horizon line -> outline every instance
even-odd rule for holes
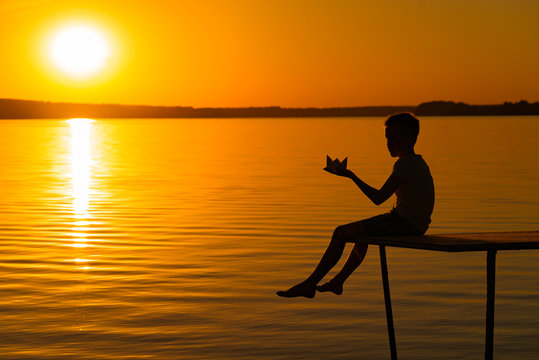
[[[0,101],[8,100],[12,101],[35,102],[51,104],[91,105],[134,106],[149,107],[172,108],[208,109],[244,109],[257,108],[266,109],[270,108],[291,109],[334,109],[357,108],[376,108],[399,107],[417,107],[422,104],[429,103],[448,103],[463,104],[473,106],[489,106],[502,105],[506,103],[516,104],[525,102],[531,104],[539,102],[539,101],[530,101],[523,99],[515,102],[505,101],[500,103],[480,104],[474,104],[461,101],[449,100],[434,100],[424,101],[417,104],[385,105],[358,105],[320,106],[293,106],[271,105],[259,105],[237,106],[207,106],[195,107],[191,105],[159,105],[137,104],[127,103],[99,102],[82,102],[60,101],[42,100],[11,98],[0,98]]]

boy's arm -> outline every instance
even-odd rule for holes
[[[383,203],[393,195],[402,182],[397,176],[391,175],[386,181],[380,190],[374,188],[370,186],[363,181],[359,178],[350,170],[347,170],[341,175],[352,179],[355,183],[360,189],[375,205],[379,205]]]

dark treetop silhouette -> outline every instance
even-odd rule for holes
[[[286,108],[277,106],[261,107],[227,108],[195,108],[188,106],[155,106],[108,104],[58,103],[38,101],[10,99],[0,99],[0,119],[46,119],[79,117],[100,118],[243,118],[272,117],[340,117],[383,116],[392,113],[410,111],[422,116],[495,115],[539,115],[539,102],[529,103],[523,100],[517,103],[506,102],[500,105],[471,105],[449,101],[436,101],[424,103],[417,106],[371,106],[318,108],[314,107],[306,108]]]

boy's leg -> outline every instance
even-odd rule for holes
[[[320,286],[317,286],[316,289],[321,292],[330,291],[338,295],[341,295],[343,291],[343,284],[354,271],[362,262],[366,254],[368,248],[368,244],[362,244],[356,243],[345,264],[338,274],[337,273],[333,279],[326,283]]]
[[[417,231],[412,225],[402,218],[394,210],[389,213],[376,216],[360,221],[364,226],[364,233],[369,235],[390,236],[418,235]],[[321,286],[317,286],[317,290],[322,292],[327,291],[331,291],[338,295],[342,293],[342,287],[344,282],[361,263],[366,255],[367,245],[357,243],[354,248],[342,270],[331,280],[327,283]]]
[[[343,253],[346,243],[365,233],[365,227],[362,221],[352,223],[337,227],[334,232],[330,243],[318,265],[312,274],[304,281],[286,291],[281,291],[277,292],[278,295],[284,297],[292,297],[303,296],[311,298],[314,297],[316,290],[316,286],[321,279],[336,265]]]

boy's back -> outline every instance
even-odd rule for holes
[[[395,192],[397,199],[395,207],[398,214],[409,221],[415,228],[421,232],[425,232],[430,224],[430,217],[432,213],[434,205],[434,183],[428,166],[421,155],[413,154],[409,154],[398,159],[395,163],[392,174],[400,179],[401,183]]]

